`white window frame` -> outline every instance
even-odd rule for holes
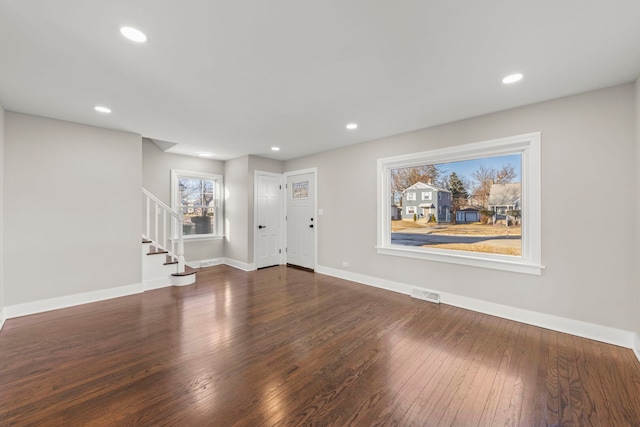
[[[413,214],[417,214],[417,207],[415,206],[406,206],[406,212],[408,215]],[[411,209],[413,212],[408,211]]]
[[[422,193],[422,199],[423,201],[427,200],[430,201],[432,200],[432,192],[424,191]]]
[[[416,193],[414,192],[409,192],[405,195],[407,196],[407,201],[416,201]]]
[[[541,263],[541,175],[540,132],[532,133],[445,148],[410,154],[378,159],[377,236],[377,254],[390,255],[465,265],[539,275],[544,268]],[[499,156],[520,153],[522,161],[521,179],[522,185],[522,256],[514,256],[444,249],[391,245],[391,220],[389,202],[391,170],[428,164],[437,164]]]
[[[214,181],[214,191],[217,196],[213,206],[215,214],[214,225],[214,233],[209,234],[187,235],[183,235],[184,241],[203,240],[220,239],[224,237],[223,228],[223,176],[219,174],[212,174],[206,173],[172,169],[171,172],[171,206],[174,211],[177,211],[178,205],[178,177],[189,177],[205,179],[209,179]],[[173,230],[173,234],[177,239],[177,230]]]

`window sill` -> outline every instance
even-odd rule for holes
[[[222,240],[224,237],[224,235],[187,235],[183,236],[183,242],[197,241],[218,240]],[[174,241],[176,241],[179,239],[175,238],[170,240]]]
[[[537,275],[541,275],[542,271],[545,267],[541,265],[536,265],[527,263],[520,258],[488,254],[480,256],[470,252],[450,250],[445,252],[432,250],[419,250],[406,247],[398,247],[394,246],[382,247],[378,246],[376,249],[378,254],[385,255],[397,256],[463,265],[469,266]]]

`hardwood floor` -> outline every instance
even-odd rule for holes
[[[432,304],[397,294],[301,270],[278,267],[247,273],[223,265],[198,272],[197,284],[181,288],[166,288],[126,297],[10,320],[0,333],[0,425],[66,426],[157,425],[194,426],[324,425],[475,426],[640,426],[640,364],[629,350],[449,306]]]

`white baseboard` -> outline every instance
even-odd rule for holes
[[[215,266],[224,264],[245,271],[250,271],[255,270],[255,265],[242,262],[228,258],[217,258],[213,259],[201,260],[193,261],[189,261],[185,263],[192,268],[203,268]]]
[[[7,319],[29,315],[88,303],[140,293],[144,290],[142,283],[130,285],[65,296],[19,304],[5,307],[5,314]]]
[[[165,277],[162,277],[154,279],[148,280],[143,281],[143,290],[145,291],[163,288],[166,287],[171,286],[169,275]]]
[[[440,292],[436,289],[430,289],[440,293],[442,303],[515,321],[586,338],[615,345],[633,349],[640,360],[640,338],[633,332],[537,312],[512,307],[457,295]],[[410,285],[323,266],[317,266],[316,272],[327,275],[409,295],[414,286]]]
[[[256,269],[254,263],[250,264],[238,261],[228,258],[224,258],[224,264],[237,268],[244,271],[252,271]]]
[[[24,303],[5,307],[0,313],[0,330],[6,319],[24,316],[88,303],[135,294],[150,290],[172,286],[169,276],[155,279],[149,280],[142,283],[83,293]],[[255,269],[252,264],[248,264],[226,258],[196,261],[186,264],[194,268],[199,268],[204,262],[206,266],[225,264],[246,271],[250,271]]]
[[[633,348],[633,332],[563,317],[503,305],[456,295],[443,293],[441,297],[443,303],[515,321],[577,336],[623,347],[628,348]]]
[[[317,265],[315,271],[318,273],[327,275],[371,286],[404,294],[410,295],[412,286],[398,282],[388,280],[346,271],[323,266]]]
[[[209,259],[196,261],[190,261],[186,262],[186,265],[192,268],[203,268],[220,265],[224,264],[225,262],[223,258],[217,258],[213,259]]]

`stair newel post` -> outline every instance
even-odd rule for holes
[[[177,260],[178,262],[178,272],[184,272],[185,270],[184,248],[183,233],[183,227],[184,217],[183,208],[179,207],[177,212],[178,216],[177,232],[178,236]]]

